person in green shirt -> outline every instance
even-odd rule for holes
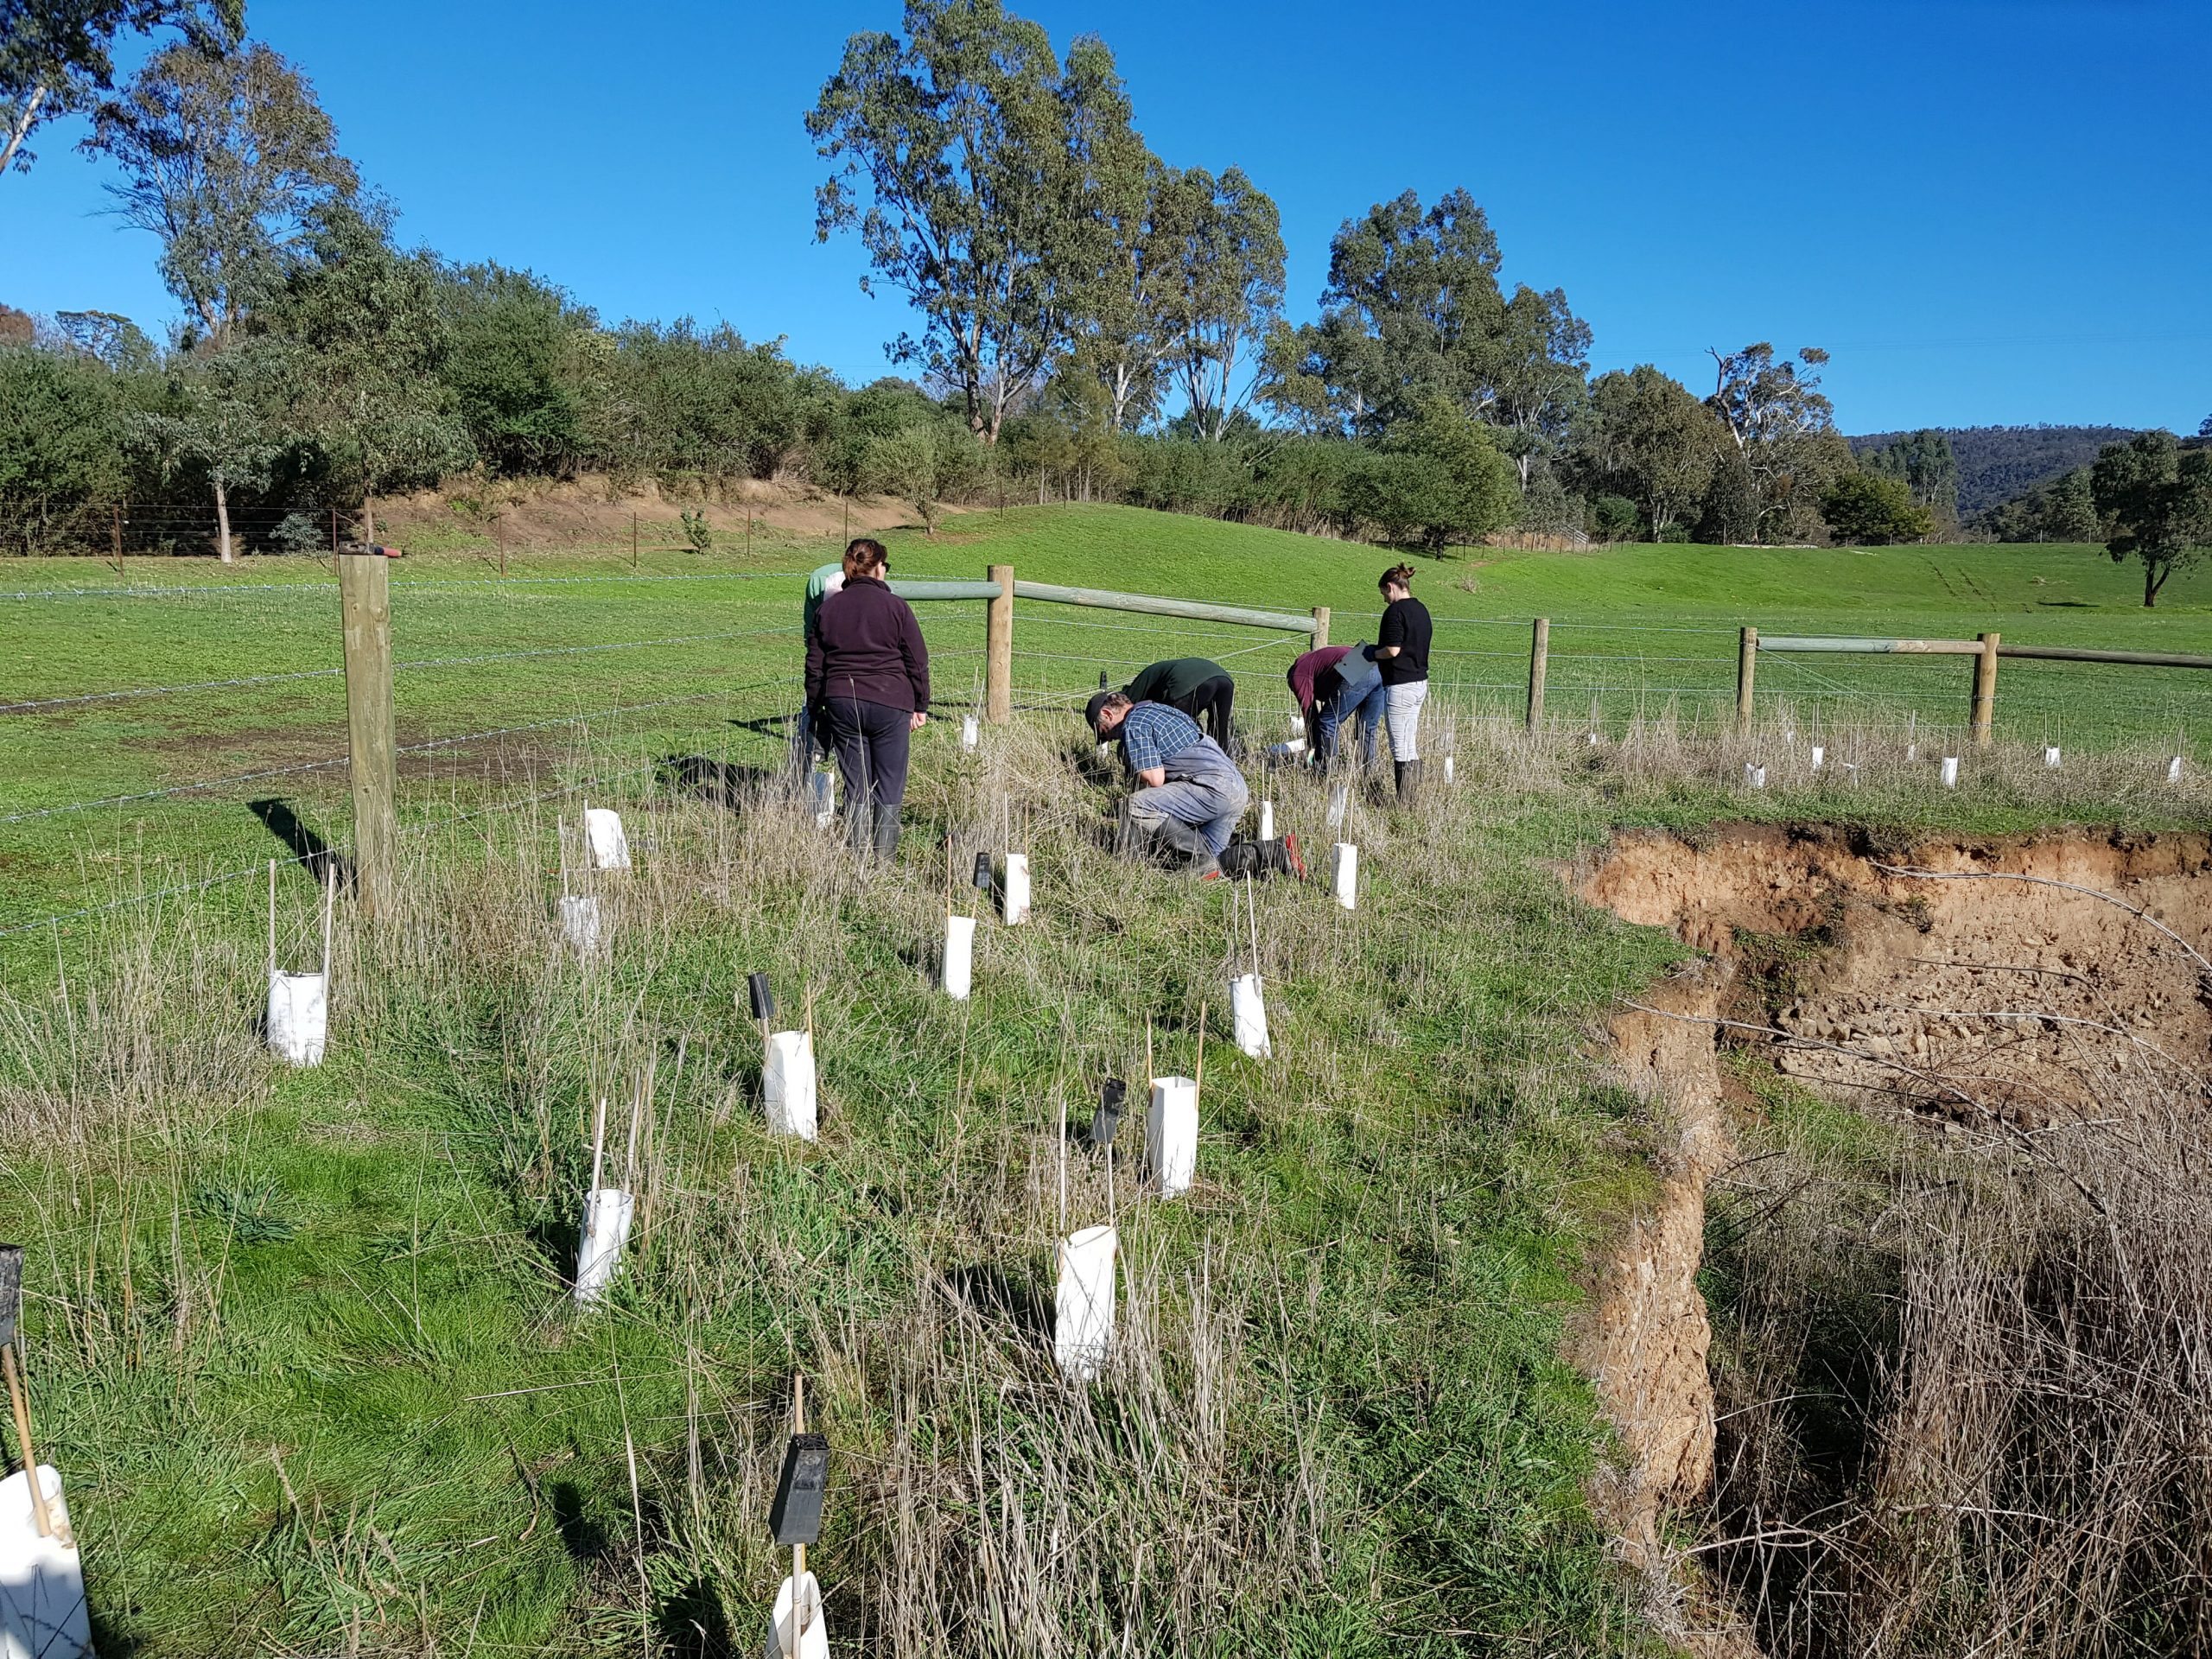
[[[1235,686],[1229,671],[1216,662],[1201,658],[1180,658],[1154,663],[1141,671],[1123,690],[1132,702],[1153,702],[1173,707],[1201,723],[1206,734],[1225,754],[1230,751],[1231,721]]]
[[[825,756],[830,753],[831,747],[827,730],[815,719],[814,711],[804,698],[793,729],[791,764],[795,779],[804,785],[817,746]],[[844,578],[842,560],[819,566],[809,576],[804,601],[802,642],[811,642],[817,618],[826,597],[842,589]]]

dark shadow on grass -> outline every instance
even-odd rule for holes
[[[249,802],[249,809],[308,871],[318,887],[334,877],[340,885],[350,888],[353,874],[342,856],[321,836],[302,821],[289,802],[278,798],[264,798]]]
[[[104,1659],[127,1659],[141,1651],[141,1644],[132,1637],[112,1622],[96,1600],[87,1594],[87,1618],[93,1649]]]
[[[732,1659],[737,1650],[724,1606],[716,1588],[703,1578],[694,1580],[664,1603],[660,1614],[660,1632],[665,1652],[683,1659]]]
[[[553,1482],[547,1490],[559,1536],[573,1559],[581,1561],[594,1561],[607,1554],[610,1540],[605,1528],[586,1513],[582,1491],[572,1481]]]
[[[783,778],[783,773],[766,767],[738,765],[694,753],[663,757],[658,763],[663,778],[671,789],[734,810],[752,803]]]
[[[941,1277],[949,1295],[957,1303],[988,1319],[1001,1319],[1018,1330],[1039,1338],[1050,1338],[1053,1326],[1053,1312],[1045,1294],[1033,1285],[1017,1283],[998,1267],[985,1263],[948,1268]]]

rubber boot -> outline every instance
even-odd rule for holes
[[[901,833],[901,807],[897,804],[879,804],[874,808],[874,852],[878,863],[887,866],[893,863]]]
[[[874,815],[869,806],[861,802],[848,800],[845,810],[848,850],[855,857],[865,860],[869,852],[874,833]]]
[[[1271,870],[1267,855],[1267,849],[1275,844],[1244,840],[1232,840],[1218,855],[1217,861],[1219,871],[1225,878],[1240,879],[1248,875],[1263,877]]]
[[[1395,784],[1397,802],[1402,806],[1409,806],[1417,800],[1421,779],[1422,762],[1414,760],[1395,763]]]

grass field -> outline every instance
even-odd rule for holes
[[[12,564],[0,611],[9,683],[0,723],[1,931],[108,901],[119,882],[151,893],[242,871],[275,845],[247,802],[281,798],[318,835],[342,835],[344,713],[334,587],[324,565],[261,560],[227,573],[207,562],[136,562],[122,592],[110,568],[88,560]],[[743,557],[653,552],[633,574],[626,548],[515,558],[501,582],[480,539],[454,530],[395,569],[393,580],[405,818],[416,824],[693,749],[744,765],[765,762],[795,694],[797,574],[829,555],[820,540],[760,542]],[[1713,729],[1732,695],[1736,628],[1961,636],[1995,627],[2015,641],[2212,652],[2212,612],[2185,587],[2155,613],[2140,609],[2129,569],[2082,548],[1916,548],[1813,551],[1667,546],[1419,563],[1421,592],[1441,621],[1435,680],[1470,709],[1517,709],[1526,671],[1528,617],[1553,617],[1549,709],[1557,721],[1615,730],[1675,702],[1681,720]],[[970,575],[1003,561],[1027,577],[1295,608],[1331,605],[1340,642],[1372,626],[1380,556],[1372,550],[1213,521],[1110,507],[1056,507],[961,517],[939,537],[893,537],[899,574]],[[2212,707],[2212,677],[2193,671],[2007,661],[2000,680],[1999,732],[2020,744],[2190,752]],[[1901,733],[1909,715],[1927,747],[1957,748],[1971,669],[1960,658],[1763,658],[1762,702],[1776,726],[1866,734]],[[1220,655],[1271,709],[1291,638],[1030,604],[1017,624],[1018,683],[1061,698],[1166,653]],[[980,606],[926,607],[943,704],[969,702],[980,688]],[[26,708],[45,700],[175,685],[205,689]]]
[[[1227,894],[1121,867],[1097,849],[1071,721],[1040,709],[968,756],[941,723],[921,748],[900,868],[869,885],[786,810],[728,808],[655,786],[667,756],[772,763],[797,667],[791,579],[631,581],[626,553],[521,565],[501,585],[466,548],[411,557],[392,573],[401,661],[566,651],[401,673],[401,743],[530,727],[410,760],[404,913],[373,928],[341,916],[331,1059],[295,1074],[260,1052],[260,859],[283,850],[246,803],[281,798],[314,833],[345,839],[342,766],[3,824],[9,924],[244,870],[250,875],[0,940],[0,1131],[11,1148],[0,1232],[27,1243],[34,1394],[82,1532],[108,1655],[752,1652],[780,1568],[765,1535],[791,1370],[805,1371],[837,1456],[820,1568],[841,1652],[1650,1653],[1656,1644],[1582,1497],[1606,1439],[1559,1347],[1590,1252],[1649,1182],[1641,1108],[1603,1080],[1590,1029],[1680,950],[1580,906],[1546,869],[1624,823],[1697,823],[1738,811],[1986,829],[2202,817],[2202,791],[2150,786],[2125,706],[2107,703],[2114,753],[2046,775],[2009,750],[1945,798],[1885,746],[1859,786],[1788,769],[1753,803],[1732,785],[1747,746],[1695,735],[1712,712],[1599,691],[1613,745],[1586,750],[1569,693],[1600,684],[1731,686],[1736,623],[2206,649],[2206,613],[2131,608],[2127,573],[2080,550],[1904,549],[1877,555],[1661,549],[1422,565],[1419,584],[1462,659],[1458,789],[1410,813],[1353,806],[1368,887],[1355,916],[1316,888],[1266,887],[1254,923],[1278,1049],[1249,1062],[1224,1040],[1224,981],[1242,958]],[[133,577],[148,594],[0,601],[13,700],[334,667],[336,601],[321,569],[189,567]],[[1369,550],[1122,509],[1050,509],[895,542],[897,575],[969,575],[1003,561],[1032,577],[1338,612],[1337,639],[1357,635],[1382,559]],[[333,676],[0,715],[7,816],[343,754],[341,682]],[[1128,1299],[1122,1363],[1090,1389],[1056,1381],[1039,1326],[1061,1212],[1058,1121],[1086,1117],[1097,1074],[1192,1067],[1206,1043],[1200,1188],[1168,1206],[1073,1157],[1067,1225],[1120,1205]],[[583,1316],[566,1300],[594,1099],[626,1103],[652,1077],[632,1166],[643,1237],[610,1306]],[[1038,872],[1039,925],[982,931],[976,1001],[950,1005],[927,982],[948,855],[961,870],[1019,824]],[[1155,655],[1260,643],[1036,606],[1018,624],[1021,701],[1046,705]],[[625,809],[641,868],[618,890],[613,959],[589,969],[554,938],[555,821],[589,794]],[[772,969],[787,1007],[811,995],[830,1110],[818,1148],[770,1141],[758,1122],[758,1043],[735,1001],[751,969]],[[1480,709],[1513,706],[1527,615],[1554,615],[1555,733],[1531,745]],[[948,705],[974,680],[980,607],[930,614]],[[1956,720],[1965,666],[1884,664]],[[1284,823],[1322,841],[1320,791],[1292,777],[1271,784]],[[96,566],[13,565],[16,588],[112,586]],[[1256,709],[1278,707],[1279,644],[1237,659]],[[1788,707],[1849,729],[1847,694],[1777,686]],[[313,893],[297,873],[285,882],[285,953],[307,948]],[[819,543],[759,550],[760,571],[804,570]],[[660,556],[639,576],[702,575],[684,556]]]

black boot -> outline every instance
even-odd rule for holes
[[[874,814],[866,802],[849,799],[845,807],[847,848],[855,857],[865,860],[869,852],[874,831]]]
[[[1221,874],[1230,879],[1240,879],[1249,876],[1264,877],[1272,868],[1268,860],[1268,851],[1277,843],[1233,839],[1223,850],[1216,861]]]
[[[878,862],[887,867],[893,862],[901,832],[901,807],[897,804],[878,804],[874,810],[874,852]]]
[[[1396,800],[1401,806],[1413,805],[1418,797],[1421,779],[1422,763],[1417,760],[1395,763]]]

